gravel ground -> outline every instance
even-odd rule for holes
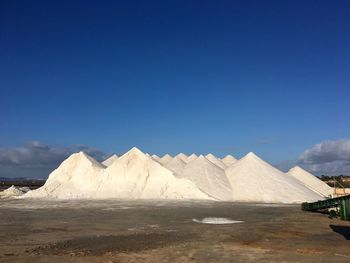
[[[118,200],[84,201],[0,200],[0,262],[158,262],[328,262],[350,262],[350,223],[336,219],[329,219],[325,214],[302,212],[299,205],[278,205],[213,202],[119,201]],[[200,220],[207,217],[221,217],[244,222],[234,224],[202,224]]]

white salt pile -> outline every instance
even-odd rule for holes
[[[213,198],[217,200],[226,201],[232,200],[232,190],[229,182],[223,170],[211,162],[201,155],[196,159],[188,163],[183,170],[180,177],[186,178],[192,181],[204,192]]]
[[[26,194],[25,197],[44,197],[67,198],[88,198],[93,197],[99,183],[99,176],[104,172],[104,166],[99,163],[94,159],[83,152],[72,154],[69,158],[68,158],[55,170],[50,174],[45,184],[41,187]]]
[[[173,172],[176,176],[181,177],[181,175],[185,166],[186,166],[186,163],[181,159],[177,156],[168,162],[164,164],[164,166]]]
[[[298,169],[291,170],[288,176],[262,160],[252,153],[237,161],[231,156],[226,156],[222,161],[211,154],[206,157],[193,154],[188,157],[183,154],[179,154],[174,158],[167,154],[157,161],[157,156],[144,153],[134,148],[120,157],[112,156],[101,164],[83,152],[73,154],[68,158],[55,170],[49,176],[44,186],[23,195],[24,198],[59,198],[63,199],[82,198],[164,199],[199,199],[225,201],[239,201],[273,203],[290,203],[321,200],[327,191],[327,187],[322,186],[314,177],[308,177]],[[13,188],[7,192],[12,191],[22,195],[17,190]],[[224,170],[226,166],[224,162],[232,165]]]
[[[118,156],[115,154],[113,154],[113,155],[109,157],[109,158],[102,162],[102,164],[108,167],[109,166],[115,161],[118,160]]]
[[[226,155],[225,157],[220,160],[228,167],[229,166],[230,166],[236,162],[237,162],[237,159],[231,155]]]
[[[192,219],[193,222],[207,224],[229,224],[244,223],[244,221],[240,221],[234,220],[227,218],[207,217],[209,218],[197,219]]]
[[[13,185],[12,186],[3,191],[0,192],[0,198],[6,198],[20,196],[24,194],[25,192],[21,190],[17,187]]]
[[[209,154],[205,156],[207,159],[222,169],[226,169],[227,167],[221,160],[217,158],[212,154]]]
[[[161,158],[160,157],[159,162],[164,165],[165,164],[171,160],[172,160],[173,157],[168,154],[166,154]]]
[[[315,176],[298,166],[295,166],[288,171],[287,175],[289,175],[295,178],[305,185],[306,186],[314,191],[319,194],[325,197],[328,197],[333,194],[333,189],[321,180],[319,179]]]
[[[250,153],[226,169],[226,174],[230,181],[232,187],[233,199],[235,201],[254,202],[277,203],[298,203],[308,201],[315,201],[323,198],[322,197],[306,187],[294,178],[285,174],[261,159],[253,153]]]
[[[185,154],[181,153],[179,153],[179,154],[174,157],[176,157],[186,163],[188,162],[188,158]]]

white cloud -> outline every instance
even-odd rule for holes
[[[333,175],[346,174],[350,174],[350,140],[336,140],[334,141],[325,141],[315,145],[311,148],[304,151],[304,152],[299,158],[299,164],[303,166],[312,172],[318,174]]]

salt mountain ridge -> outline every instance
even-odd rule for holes
[[[113,155],[101,164],[83,152],[73,154],[69,157],[56,169],[51,174],[43,187],[29,192],[22,197],[27,198],[59,198],[63,199],[82,198],[102,198],[145,199],[199,199],[225,201],[269,202],[276,203],[297,203],[322,199],[322,195],[293,176],[285,174],[261,159],[251,152],[238,161],[234,157],[229,155],[222,159],[218,158],[211,154],[198,156],[194,154],[187,156],[181,153],[174,157],[167,154],[161,158],[155,155],[151,156],[135,147],[120,157]]]

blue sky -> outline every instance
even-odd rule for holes
[[[350,5],[349,1],[34,1],[12,1],[0,2],[0,149],[10,149],[32,141],[39,141],[51,145],[87,145],[108,153],[113,152],[121,153],[134,146],[151,153],[213,153],[220,156],[230,153],[239,157],[252,150],[273,164],[296,161],[305,150],[325,141],[347,141],[350,133]]]

